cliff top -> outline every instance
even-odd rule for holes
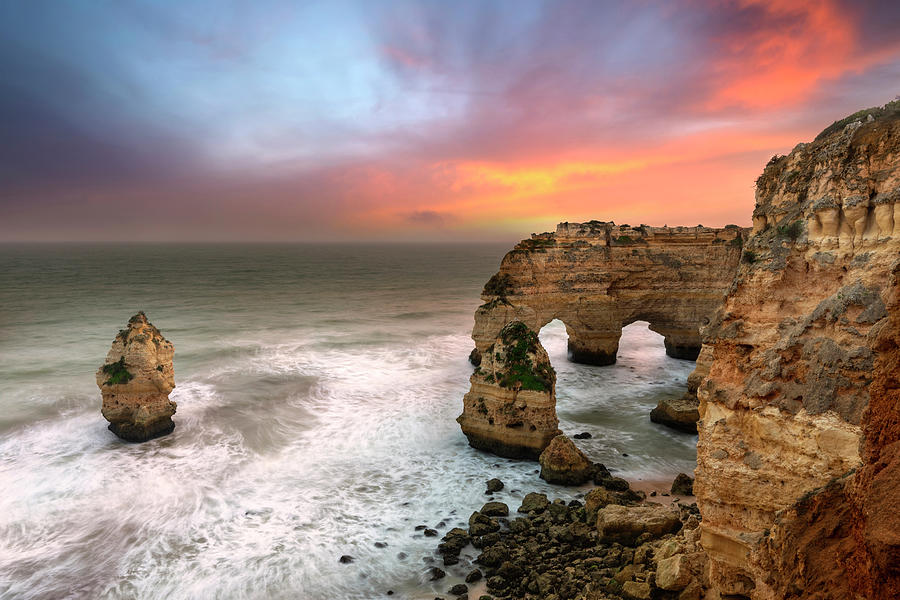
[[[900,99],[879,107],[867,108],[835,122],[818,134],[812,142],[799,144],[787,155],[776,155],[772,157],[757,180],[755,217],[773,211],[779,214],[793,208],[795,213],[810,204],[813,210],[832,207],[876,204],[883,202],[893,202],[898,190],[891,157],[900,149]]]

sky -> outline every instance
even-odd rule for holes
[[[833,0],[407,1],[9,0],[0,4],[0,241],[514,241],[566,221],[602,220],[647,225],[750,225],[755,181],[768,159],[812,138],[830,123],[862,108],[883,104],[900,95],[900,1]]]

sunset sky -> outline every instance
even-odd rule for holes
[[[900,3],[896,1],[599,1],[294,2],[9,0],[0,7],[0,241],[125,240],[219,241],[424,240],[513,240],[553,228],[558,221],[607,220],[630,224],[749,225],[754,181],[768,159],[814,137],[824,126],[861,108],[883,104],[900,94]]]

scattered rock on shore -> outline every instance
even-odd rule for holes
[[[495,493],[500,491],[504,488],[504,484],[499,478],[494,478],[487,481],[486,488],[486,494],[490,494]]]
[[[457,556],[469,542],[481,552],[475,560],[481,569],[465,568],[453,574],[471,584],[485,578],[489,597],[498,600],[553,598],[560,600],[580,598],[595,600],[622,598],[698,600],[705,584],[704,555],[699,546],[699,514],[695,506],[671,507],[641,503],[642,496],[628,488],[622,491],[599,487],[590,491],[581,502],[550,501],[544,493],[526,494],[518,511],[522,516],[510,520],[505,527],[480,510],[471,516],[469,530],[455,529],[445,535],[437,550],[440,554]]]
[[[594,471],[593,465],[580,449],[565,435],[560,435],[555,437],[541,454],[539,460],[541,467],[540,477],[549,483],[568,485],[581,485],[588,481],[592,478]]]
[[[684,473],[679,473],[674,480],[671,487],[670,492],[675,495],[692,496],[693,494],[693,479]]]

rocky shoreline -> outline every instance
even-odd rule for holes
[[[705,556],[699,546],[700,514],[692,498],[670,494],[691,479],[681,473],[669,492],[659,488],[659,482],[647,483],[635,482],[636,491],[626,480],[612,476],[604,466],[594,465],[594,488],[576,494],[573,500],[550,499],[546,494],[533,492],[506,499],[522,497],[514,513],[508,504],[494,499],[504,486],[497,478],[487,482],[486,502],[469,516],[467,528],[457,527],[447,532],[437,545],[433,565],[427,569],[426,580],[448,582],[443,593],[434,600],[503,600],[535,598],[554,600],[650,599],[654,598],[687,600],[700,597]]]

